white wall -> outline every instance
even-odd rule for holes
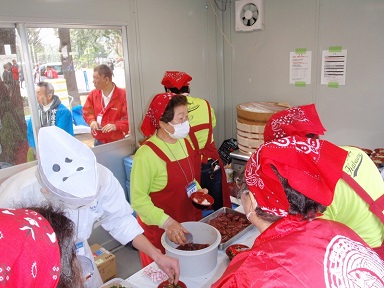
[[[287,101],[294,106],[312,102],[316,103],[323,123],[327,130],[325,138],[341,145],[348,144],[369,148],[384,147],[384,131],[381,124],[382,108],[384,104],[383,92],[384,88],[384,58],[382,54],[384,50],[383,30],[384,26],[384,1],[374,0],[365,1],[353,0],[265,0],[265,30],[246,33],[234,31],[234,24],[226,31],[234,48],[228,49],[225,58],[231,58],[231,69],[226,70],[225,82],[231,82],[230,92],[234,100],[234,106],[239,103],[251,101]],[[334,89],[320,84],[321,51],[326,50],[331,46],[340,46],[348,50],[346,80],[346,85]],[[302,88],[289,84],[289,52],[293,52],[297,48],[305,48],[312,53],[312,84]],[[231,11],[224,13],[224,22],[234,21],[234,4]],[[233,136],[237,132],[233,123]],[[236,118],[236,111],[233,107],[232,112]]]
[[[135,46],[132,50],[138,49],[136,56],[131,58],[131,74],[138,79],[132,82],[132,96],[136,99],[140,94],[142,109],[136,122],[138,127],[141,122],[142,113],[146,108],[151,98],[156,94],[164,91],[161,81],[166,70],[177,70],[184,71],[192,76],[191,87],[191,94],[208,100],[219,114],[218,105],[216,56],[215,20],[210,6],[206,6],[206,0],[169,0],[165,1],[147,0],[136,2],[136,21],[132,25],[137,25],[136,31],[130,31],[128,42],[136,34],[137,38],[133,40]]]

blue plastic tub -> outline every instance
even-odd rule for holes
[[[131,155],[123,158],[124,160],[124,165],[126,174],[126,178],[129,182],[130,180],[130,174],[132,169],[133,161],[133,155]]]
[[[128,180],[126,180],[126,195],[125,195],[128,202],[130,203],[130,181]]]

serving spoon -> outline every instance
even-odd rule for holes
[[[186,233],[185,236],[186,240],[186,244],[194,242],[193,241],[193,235],[190,233]]]

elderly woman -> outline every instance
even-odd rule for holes
[[[252,155],[246,166],[245,179],[250,191],[242,196],[245,211],[249,219],[261,232],[250,250],[240,253],[233,259],[221,278],[211,287],[355,287],[356,283],[370,283],[371,287],[383,287],[384,265],[378,255],[351,229],[340,223],[316,218],[332,202],[335,186],[341,175],[341,171],[347,152],[329,142],[295,136],[283,138],[264,144]],[[255,197],[256,202],[251,200],[250,196]]]
[[[323,218],[340,222],[345,224],[354,230],[361,237],[384,259],[384,216],[383,212],[384,202],[384,183],[381,175],[374,163],[367,154],[358,148],[349,146],[341,146],[341,148],[348,152],[347,157],[342,168],[341,178],[337,183],[335,190],[335,194],[332,202],[323,214]],[[266,124],[264,132],[264,138],[266,142],[284,137],[297,135],[312,138],[317,138],[325,133],[325,129],[320,120],[314,104],[310,104],[291,108],[281,111],[273,115]]]
[[[185,244],[186,240],[185,235],[188,231],[183,228],[180,222],[199,220],[202,218],[202,213],[194,207],[189,197],[191,193],[197,191],[200,187],[195,179],[194,162],[194,153],[188,140],[184,139],[188,135],[189,129],[187,101],[186,96],[163,93],[155,96],[151,102],[141,127],[143,134],[149,138],[138,150],[135,155],[131,175],[131,203],[138,216],[138,220],[144,230],[144,233],[153,245],[164,252],[161,242],[161,237],[165,230],[170,240],[178,244]],[[145,266],[154,261],[143,253],[140,253],[142,265]],[[206,193],[207,189],[200,189]]]

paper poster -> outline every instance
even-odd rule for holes
[[[290,77],[289,83],[298,86],[304,86],[311,83],[311,60],[312,52],[304,49],[297,49],[296,52],[290,52],[290,74],[289,79]]]
[[[336,48],[322,51],[322,57],[321,80],[321,85],[327,85],[331,87],[337,87],[340,85],[345,85],[346,73],[347,49]]]
[[[5,55],[11,55],[12,54],[11,51],[11,46],[8,44],[6,44],[4,45]]]
[[[62,56],[64,59],[68,58],[68,52],[67,45],[66,45],[62,47],[61,50]]]

